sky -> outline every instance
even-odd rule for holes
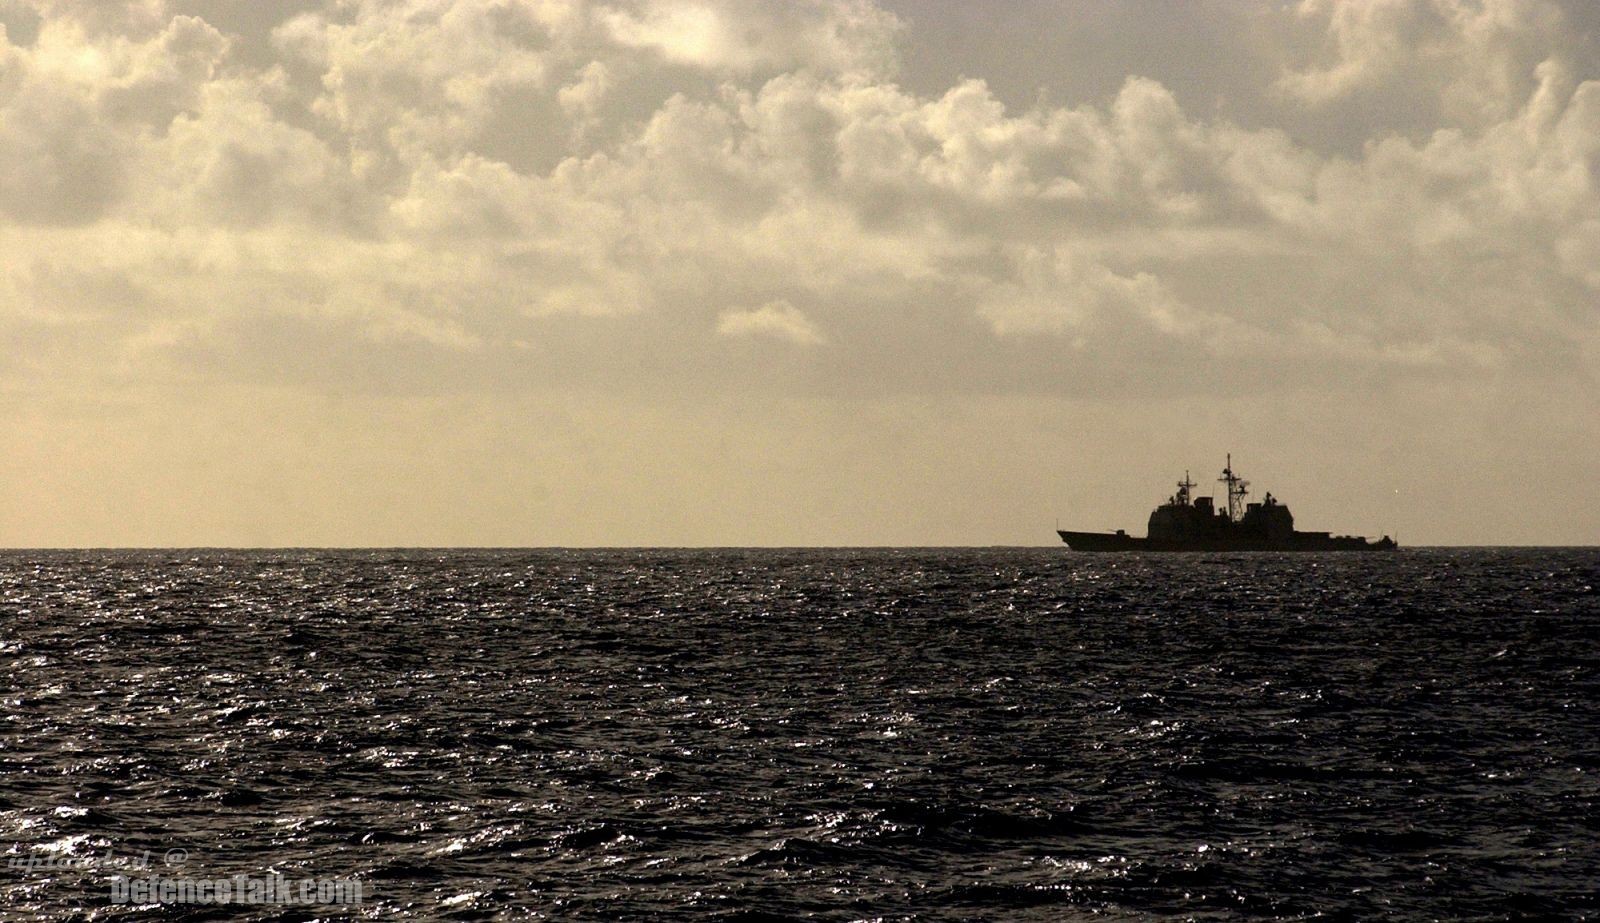
[[[0,546],[1048,545],[1055,527],[1135,531],[1186,471],[1210,485],[1231,451],[1236,469],[1290,506],[1300,528],[1398,537],[1402,544],[1596,544],[1600,524],[1600,6],[1584,0],[1233,0],[968,3],[964,0],[0,0]]]

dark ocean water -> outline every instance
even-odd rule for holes
[[[245,908],[255,918],[829,919],[1503,919],[1600,917],[1600,552],[1593,550],[1408,550],[1395,555],[1087,556],[1044,550],[13,552],[0,554],[0,847],[11,860],[154,855],[152,873],[212,878],[237,874],[362,879],[360,908]],[[235,917],[241,908],[112,905],[103,867],[0,868],[0,914],[16,918]]]

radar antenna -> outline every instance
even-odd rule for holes
[[[1183,506],[1189,506],[1191,503],[1191,489],[1197,485],[1192,482],[1188,471],[1186,470],[1184,479],[1177,483],[1178,491],[1175,500],[1176,503]]]
[[[1229,521],[1237,522],[1242,519],[1244,511],[1244,499],[1248,492],[1247,488],[1249,482],[1237,476],[1231,466],[1231,452],[1227,456],[1227,463],[1219,480],[1227,485],[1228,502],[1227,507]]]

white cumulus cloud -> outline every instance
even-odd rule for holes
[[[740,337],[757,336],[772,337],[809,345],[823,343],[823,338],[814,325],[800,310],[786,301],[778,300],[753,309],[724,311],[719,317],[717,324],[717,332],[725,336]]]

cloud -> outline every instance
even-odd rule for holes
[[[1600,86],[1570,53],[1569,16],[1538,0],[1306,2],[1270,22],[1326,36],[1326,56],[1301,56],[1262,94],[1326,110],[1404,92],[1435,127],[1422,135],[1390,130],[1354,139],[1352,156],[1304,144],[1290,131],[1187,110],[1169,86],[1135,73],[1106,100],[1010,107],[976,76],[926,94],[895,81],[905,22],[865,0],[809,0],[805,3],[413,0],[317,6],[239,33],[152,2],[113,17],[96,4],[44,4],[34,41],[0,46],[0,210],[16,267],[9,282],[35,319],[82,308],[41,280],[94,264],[153,294],[80,331],[84,350],[133,375],[184,377],[199,357],[281,349],[284,338],[243,346],[264,317],[321,318],[318,336],[373,342],[406,339],[440,353],[416,374],[511,388],[561,375],[621,388],[630,377],[675,374],[684,388],[717,389],[739,369],[696,362],[716,331],[827,343],[862,387],[923,387],[927,354],[950,365],[938,386],[1096,392],[1096,381],[1132,374],[1186,392],[1235,387],[1243,368],[1265,389],[1312,374],[1334,382],[1354,364],[1378,379],[1589,367],[1600,195],[1595,182]],[[298,364],[254,359],[295,386]],[[799,386],[798,369],[760,379],[771,389]],[[1051,350],[1074,355],[1073,375],[1054,374]],[[647,349],[665,372],[628,359]],[[360,362],[354,347],[329,360]]]
[[[609,71],[602,61],[591,61],[579,70],[574,81],[559,90],[557,96],[563,110],[571,116],[593,116],[610,87]]]
[[[410,164],[427,155],[460,153],[479,142],[497,119],[511,117],[510,104],[525,94],[536,94],[548,86],[551,54],[544,48],[562,39],[571,22],[555,4],[503,4],[473,0],[457,3],[408,0],[401,3],[358,2],[352,17],[320,12],[302,13],[273,30],[274,45],[289,62],[318,69],[322,91],[309,102],[312,112],[364,149],[370,170],[390,165],[391,159]]]
[[[13,220],[46,224],[79,224],[97,219],[116,201],[124,189],[127,152],[124,141],[113,128],[100,122],[88,102],[69,92],[40,83],[26,86],[0,109],[0,158],[7,166],[0,178],[0,209]]]
[[[663,0],[659,2],[600,7],[599,17],[615,40],[624,46],[652,50],[669,62],[737,74],[782,72],[802,68],[838,73],[858,72],[882,76],[894,71],[896,58],[893,41],[902,24],[895,16],[864,0],[801,0],[783,5],[751,0]]]
[[[1532,84],[1533,69],[1550,55],[1571,52],[1567,24],[1559,5],[1544,0],[1302,0],[1296,11],[1301,18],[1321,25],[1333,50],[1333,61],[1288,72],[1279,82],[1279,89],[1306,102],[1321,104],[1367,94],[1391,106],[1419,107],[1454,123],[1480,125],[1503,119],[1519,108]]]
[[[720,335],[731,337],[768,337],[787,340],[801,345],[816,345],[825,341],[814,325],[801,311],[786,301],[772,301],[755,309],[725,311],[719,317],[716,330]]]

